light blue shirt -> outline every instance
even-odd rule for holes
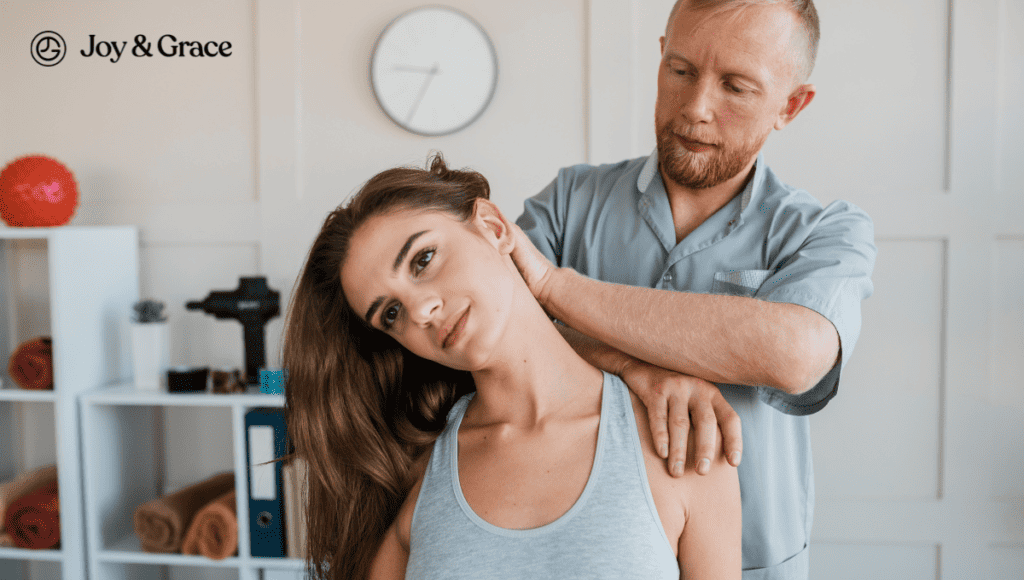
[[[835,201],[824,208],[815,198],[782,182],[758,155],[753,176],[744,189],[676,245],[671,207],[660,175],[656,150],[649,156],[601,166],[579,165],[561,169],[552,184],[525,202],[525,211],[517,222],[542,253],[558,266],[570,267],[589,277],[609,282],[690,292],[740,295],[768,301],[799,304],[817,312],[833,323],[840,337],[842,360],[814,387],[801,395],[790,395],[768,387],[718,385],[742,420],[744,451],[739,470],[743,515],[743,580],[805,580],[808,576],[808,550],[814,503],[813,472],[808,415],[823,408],[837,392],[841,371],[850,357],[860,331],[860,302],[872,294],[871,274],[876,254],[872,221],[866,213],[849,202]]]

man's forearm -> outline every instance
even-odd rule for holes
[[[836,363],[839,341],[834,327],[820,314],[798,305],[768,302],[744,297],[697,294],[614,284],[590,279],[566,268],[554,270],[540,299],[549,314],[582,333],[626,354],[667,369],[719,383],[767,386],[791,393],[800,393],[812,387]],[[605,349],[593,352],[607,364],[624,364],[624,360]],[[611,370],[592,360],[596,367]]]
[[[621,376],[625,367],[633,357],[588,336],[564,324],[555,324],[557,328],[565,339],[582,358],[594,366],[604,371]]]

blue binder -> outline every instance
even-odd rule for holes
[[[249,524],[251,543],[251,553],[253,557],[285,557],[284,512],[282,462],[268,463],[286,454],[287,437],[284,411],[279,408],[256,408],[245,414],[249,493]]]

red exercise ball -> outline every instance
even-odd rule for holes
[[[72,173],[61,163],[49,157],[38,155],[32,155],[15,159],[0,171],[0,217],[11,227],[43,227],[60,226],[68,223],[75,211],[78,201],[78,189]]]

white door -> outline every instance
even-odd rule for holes
[[[860,0],[817,0],[822,39],[812,80],[818,91],[815,101],[792,125],[768,138],[765,158],[784,181],[807,190],[824,203],[845,198],[866,210],[874,220],[879,252],[874,276],[875,294],[863,304],[863,330],[836,397],[812,422],[817,498],[810,572],[814,580],[980,578],[998,580],[1024,577],[1024,343],[1024,38],[1024,3],[1019,0]],[[659,44],[673,0],[590,0],[588,161],[598,163],[649,154],[654,148],[653,121]]]

